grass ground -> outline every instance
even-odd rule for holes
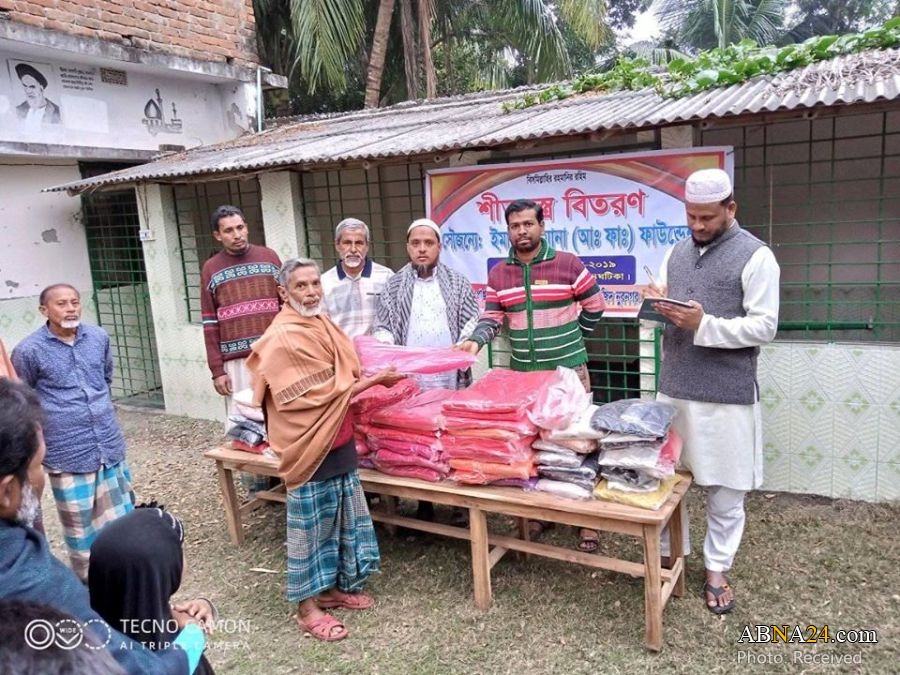
[[[736,612],[723,618],[708,613],[698,593],[704,579],[699,549],[703,518],[702,492],[692,490],[688,498],[695,553],[688,561],[688,595],[671,601],[664,614],[665,647],[658,655],[643,649],[643,593],[641,580],[550,560],[505,558],[493,570],[494,605],[486,613],[473,608],[469,552],[466,542],[433,538],[410,542],[378,530],[382,553],[382,572],[369,583],[378,605],[366,612],[337,611],[350,630],[350,638],[330,645],[302,637],[290,617],[291,608],[285,600],[285,514],[275,505],[259,508],[246,520],[247,540],[239,549],[229,544],[213,466],[200,453],[221,440],[218,424],[137,411],[121,411],[120,417],[128,441],[129,459],[139,499],[161,502],[185,520],[187,572],[180,597],[207,596],[217,603],[228,630],[213,636],[208,656],[219,674],[276,673],[431,674],[731,673],[746,666],[759,673],[900,673],[900,534],[900,504],[870,504],[797,495],[753,493],[748,499],[745,538],[732,575],[738,601]],[[758,624],[797,625],[808,635],[807,626],[828,627],[831,638],[840,630],[876,630],[876,644],[739,644],[745,626]],[[639,546],[630,539],[605,534],[601,549],[640,558]],[[49,498],[45,495],[46,522],[54,550],[61,551],[58,523]],[[559,541],[572,540],[572,532],[558,527],[547,535]],[[822,663],[843,656],[859,659],[860,663]],[[497,517],[493,528],[512,528],[512,523]]]

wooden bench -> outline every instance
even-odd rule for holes
[[[426,501],[469,509],[469,526],[461,527],[423,521],[395,513],[393,499],[384,500],[384,508],[373,510],[372,518],[376,521],[470,541],[475,605],[486,610],[491,604],[491,569],[510,549],[644,578],[645,612],[645,646],[659,652],[663,642],[662,621],[663,609],[671,596],[681,597],[684,592],[684,559],[681,551],[683,498],[691,482],[689,476],[683,475],[667,502],[657,511],[597,500],[571,500],[540,492],[527,492],[513,488],[461,485],[447,481],[438,483],[392,476],[361,468],[359,474],[364,490],[382,495]],[[256,498],[242,505],[238,502],[233,475],[235,470],[270,476],[278,476],[276,460],[236,450],[217,448],[204,454],[215,461],[225,507],[228,530],[233,544],[243,543],[242,516],[266,501],[286,502],[284,487],[257,493]],[[533,519],[629,535],[642,540],[643,563],[593,554],[528,540],[526,521]],[[487,526],[488,512],[519,518],[519,537],[490,533]],[[667,524],[671,531],[671,569],[662,568],[660,558],[660,536]]]

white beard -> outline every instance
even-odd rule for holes
[[[40,510],[40,502],[29,482],[24,482],[21,494],[21,503],[16,515],[16,521],[21,524],[29,527],[33,527]]]
[[[312,317],[319,316],[322,312],[322,305],[321,301],[313,308],[308,308],[297,302],[292,297],[289,301],[290,306],[299,314],[304,317]]]
[[[344,265],[353,268],[359,267],[363,263],[363,259],[361,256],[349,255],[343,258]]]
[[[80,320],[64,320],[59,323],[63,329],[77,329],[80,325]]]

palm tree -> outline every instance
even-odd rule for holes
[[[748,38],[760,44],[774,44],[785,31],[784,18],[791,0],[655,0],[652,7],[663,31],[673,36],[676,44],[683,48],[698,50],[716,47],[721,48]]]
[[[261,57],[275,69],[291,77],[292,82],[302,82],[308,94],[342,92],[365,72],[365,106],[377,106],[384,95],[385,68],[403,61],[406,98],[435,97],[438,87],[432,50],[439,46],[445,59],[453,60],[455,54],[476,53],[485,70],[508,71],[517,64],[524,68],[528,83],[565,78],[572,73],[563,25],[594,49],[611,38],[605,22],[607,0],[398,0],[308,0],[254,0]],[[490,83],[503,85],[502,77],[493,77]],[[394,80],[387,88],[396,95]],[[395,53],[399,44],[403,51]]]

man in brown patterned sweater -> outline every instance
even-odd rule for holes
[[[281,266],[281,261],[276,253],[267,247],[250,243],[248,230],[242,210],[234,206],[222,205],[212,213],[210,221],[214,238],[222,244],[222,250],[204,262],[201,273],[201,312],[207,358],[216,392],[226,398],[226,415],[232,414],[232,395],[236,392],[250,387],[250,376],[245,364],[251,346],[264,332],[280,309],[276,278]],[[268,480],[249,480],[252,476],[246,475],[241,479],[250,493],[268,486]]]

